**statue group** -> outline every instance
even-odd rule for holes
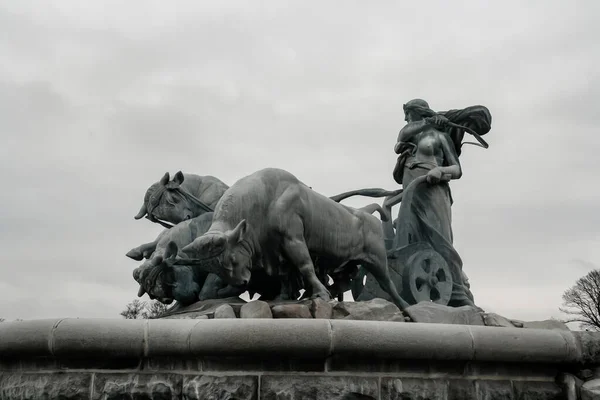
[[[175,307],[186,306],[202,300],[235,297],[247,291],[252,299],[258,294],[261,300],[297,300],[303,298],[342,299],[349,289],[357,301],[380,297],[388,299],[402,309],[421,301],[430,301],[449,306],[475,305],[460,257],[454,247],[451,220],[452,197],[449,182],[463,176],[459,158],[462,146],[468,143],[489,147],[482,137],[491,129],[491,115],[485,106],[476,106],[435,113],[424,100],[414,99],[404,105],[405,125],[400,131],[394,150],[398,157],[392,176],[402,187],[396,190],[360,189],[329,197],[317,193],[289,172],[274,168],[260,170],[241,179],[230,187],[215,177],[178,173],[172,177],[167,173],[147,190],[137,220],[145,218],[166,228],[158,237],[129,251],[126,256],[143,263],[132,273],[140,288],[137,296],[145,295],[166,304],[176,303]],[[357,195],[384,199],[382,204],[376,203],[357,209],[342,204],[341,200]],[[392,220],[392,207],[399,204],[398,218]],[[471,134],[477,142],[463,142],[465,134]]]

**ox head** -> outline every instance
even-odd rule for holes
[[[231,286],[244,287],[248,285],[251,276],[252,258],[253,253],[250,243],[244,238],[247,234],[247,224],[246,220],[242,220],[234,229],[224,232],[216,231],[208,232],[197,238],[190,244],[183,248],[181,251],[194,261],[195,267],[218,275]]]
[[[138,293],[138,297],[142,297],[144,293],[148,293],[149,297],[154,300],[155,299],[165,304],[170,304],[174,301],[173,288],[176,284],[176,278],[173,263],[178,250],[175,242],[170,242],[165,251],[162,255],[155,255],[133,271],[133,277],[140,285]]]
[[[146,192],[144,198],[144,202],[138,213],[134,218],[139,219],[146,217],[154,222],[165,221],[175,225],[183,221],[196,217],[202,213],[195,204],[182,194],[181,186],[184,181],[184,174],[180,171],[174,175],[173,180],[170,180],[170,176],[168,172],[162,177],[160,181],[152,185]]]

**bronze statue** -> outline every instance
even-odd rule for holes
[[[381,223],[378,219],[367,212],[345,206],[312,190],[287,171],[270,168],[255,173],[241,179],[228,189],[216,206],[211,227],[207,232],[181,250],[192,259],[197,259],[197,267],[219,275],[228,283],[235,286],[247,286],[255,270],[264,270],[271,276],[282,274],[282,268],[288,267],[290,271],[283,274],[300,273],[306,289],[313,298],[319,297],[330,301],[331,294],[317,276],[312,258],[317,255],[324,260],[323,266],[333,275],[356,269],[359,264],[373,275],[382,288],[389,294],[396,305],[402,309],[409,305],[401,298],[388,273],[386,253]],[[189,264],[192,260],[182,258],[182,263]]]
[[[395,180],[405,188],[395,228],[393,249],[397,250],[416,243],[426,243],[446,261],[452,276],[452,291],[449,306],[475,305],[468,288],[464,281],[461,258],[453,247],[453,234],[451,224],[451,206],[453,201],[449,184],[450,180],[461,178],[462,172],[459,157],[465,132],[473,134],[481,146],[487,148],[487,143],[480,137],[491,129],[491,116],[486,107],[476,106],[461,110],[453,110],[437,113],[430,109],[426,101],[419,99],[409,101],[404,106],[405,119],[407,123],[400,131],[394,150],[399,155],[397,164],[393,174]]]

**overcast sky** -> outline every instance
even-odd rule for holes
[[[146,220],[134,221],[146,188],[168,171],[213,175],[232,185],[237,179],[265,167],[284,168],[326,196],[362,187],[398,188],[391,175],[396,159],[393,149],[398,131],[403,125],[402,104],[413,98],[425,98],[435,111],[484,104],[494,116],[487,150],[466,145],[461,156],[464,177],[452,183],[455,245],[462,257],[478,305],[508,317],[532,320],[558,317],[562,292],[600,262],[600,187],[598,183],[600,144],[600,51],[598,45],[599,1],[375,1],[94,1],[65,0],[52,2],[1,0],[0,5],[0,172],[5,184],[0,196],[0,318],[115,317],[138,292],[131,273],[138,264],[124,256],[130,248],[154,239],[162,228]],[[358,199],[346,203],[360,206],[371,201]]]

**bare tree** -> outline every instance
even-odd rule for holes
[[[167,306],[157,301],[145,302],[141,301],[138,299],[134,299],[131,303],[127,304],[126,309],[119,314],[126,319],[153,319],[158,317],[164,313],[167,309]]]
[[[126,309],[119,314],[126,319],[142,319],[144,318],[143,314],[145,306],[145,303],[135,298],[131,303],[127,304]]]
[[[600,331],[600,269],[596,269],[591,271],[576,282],[574,286],[564,292],[562,297],[563,301],[563,306],[558,309],[564,313],[570,316],[565,322],[576,322],[580,323],[580,328],[585,329]]]
[[[159,317],[166,311],[168,307],[164,304],[157,301],[153,301],[149,303],[146,303],[145,308],[145,312],[144,310],[143,317],[146,319],[154,319]]]

